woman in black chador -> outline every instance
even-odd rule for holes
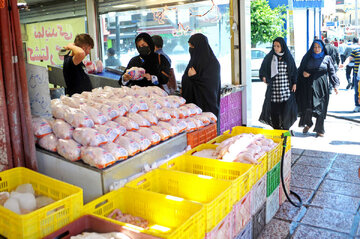
[[[164,56],[156,53],[154,53],[154,44],[150,35],[146,33],[140,33],[135,40],[136,47],[139,53],[139,55],[132,58],[129,62],[124,72],[119,81],[119,84],[129,86],[133,85],[144,86],[160,86],[168,82],[168,77],[170,73],[170,64]],[[145,73],[140,80],[132,80],[131,76],[125,72],[132,67],[140,67],[145,69]]]
[[[186,99],[187,103],[194,103],[206,112],[213,112],[219,119],[220,97],[220,90],[221,86],[220,75],[220,65],[208,43],[207,37],[202,34],[198,33],[191,36],[188,42],[189,44],[189,50],[191,58],[182,78],[182,96]]]
[[[261,115],[258,120],[269,125],[276,129],[288,130],[297,119],[297,107],[294,92],[296,91],[297,75],[297,69],[293,58],[283,38],[279,37],[273,41],[272,50],[267,54],[262,63],[259,74],[261,80],[267,84],[267,89]]]
[[[315,40],[310,48],[303,58],[298,71],[299,75],[298,84],[298,88],[296,96],[298,105],[300,120],[299,127],[304,127],[303,133],[307,133],[313,124],[312,117],[316,117],[316,121],[314,130],[317,136],[323,137],[325,132],[324,127],[324,121],[326,117],[329,98],[329,88],[328,77],[330,83],[334,88],[335,93],[338,93],[337,87],[339,86],[339,80],[335,72],[331,57],[327,55],[324,43],[320,40]]]

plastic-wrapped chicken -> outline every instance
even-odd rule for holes
[[[136,80],[134,81],[142,79],[144,74],[146,73],[145,69],[140,67],[132,67],[125,72],[125,73],[130,75],[131,76],[131,80]]]
[[[134,215],[122,213],[119,209],[115,209],[114,211],[110,213],[107,217],[112,219],[120,221],[124,223],[128,223],[140,227],[147,229],[148,229],[149,222],[145,219],[140,217],[132,216]]]
[[[134,96],[150,97],[148,96],[150,96],[148,92],[149,91],[146,91],[145,87],[141,87],[136,85],[131,86],[131,89],[134,90],[135,94],[134,92]]]
[[[26,214],[31,212],[35,210],[36,208],[36,202],[34,194],[30,193],[21,193],[14,191],[10,193],[10,198],[13,198],[18,200],[20,208],[21,214]]]
[[[137,103],[139,106],[140,112],[143,111],[148,111],[149,109],[149,108],[145,100],[145,98],[141,98],[143,97],[139,98],[136,98],[134,99]]]
[[[201,114],[202,112],[201,108],[196,105],[193,103],[187,103],[189,104],[185,104],[185,108],[186,106],[190,111],[191,112],[190,116],[196,115],[197,114]]]
[[[66,96],[61,95],[60,99],[62,102],[64,104],[70,107],[75,108],[79,108],[82,103],[81,103],[79,99]]]
[[[150,129],[151,129],[160,135],[162,141],[164,141],[168,139],[171,135],[170,131],[168,129],[155,125],[157,126],[153,125],[155,126],[151,126]]]
[[[101,134],[105,135],[108,141],[109,142],[113,142],[119,137],[122,132],[119,129],[110,127],[105,125],[95,125],[94,129],[95,129]]]
[[[194,152],[192,155],[195,156],[205,158],[209,158],[216,159],[216,156],[214,156],[214,151],[216,150],[212,149],[205,149],[203,150]]]
[[[136,103],[138,102],[134,102],[132,97],[131,96],[127,96],[121,99],[121,103],[122,103],[128,108],[128,112],[131,112],[136,113],[140,110],[140,106]]]
[[[171,124],[167,122],[160,121],[158,124],[158,126],[165,128],[170,131],[171,136],[173,136],[179,133],[179,129],[178,127]]]
[[[210,121],[210,123],[216,123],[217,121],[217,117],[211,112],[202,112],[202,115],[208,117]]]
[[[151,109],[161,109],[162,107],[161,105],[156,98],[151,98],[153,97],[145,99],[146,102],[150,110]]]
[[[57,152],[66,159],[70,160],[71,161],[75,161],[80,160],[81,146],[80,144],[75,141],[71,139],[67,140],[61,139],[58,140],[57,148]]]
[[[139,133],[151,141],[151,144],[154,145],[158,144],[161,140],[161,139],[160,135],[153,130],[149,128],[146,128],[142,127],[138,130],[138,134]]]
[[[16,187],[15,191],[19,193],[30,193],[34,195],[35,195],[35,191],[31,183],[27,183],[25,184],[21,184]]]
[[[202,122],[205,126],[210,124],[210,120],[207,116],[202,114],[198,114],[198,115],[193,116],[193,118],[197,119],[201,121],[202,121]]]
[[[93,93],[91,92],[85,91],[81,93],[81,97],[82,96],[87,99],[92,98]]]
[[[113,90],[115,95],[119,98],[123,98],[128,95],[127,93],[128,89],[131,89],[128,87],[122,87],[120,88],[116,88]]]
[[[168,96],[168,94],[163,90],[159,87],[155,86],[149,86],[147,87],[146,88],[146,89],[149,93],[149,95],[156,95],[164,97],[164,96]]]
[[[100,146],[106,151],[112,154],[116,160],[116,161],[123,160],[127,159],[128,157],[128,153],[126,149],[122,147],[118,144],[114,143],[110,143]]]
[[[134,121],[141,127],[150,127],[150,122],[139,114],[135,113],[128,113],[126,117]]]
[[[178,108],[179,114],[179,118],[186,118],[190,116],[191,114],[191,112],[189,108],[184,105],[185,106],[182,106]]]
[[[82,233],[72,237],[69,239],[131,239],[130,237],[123,233],[119,232],[101,233],[89,232],[84,232]]]
[[[105,115],[100,111],[95,108],[85,104],[84,104],[80,106],[81,111],[82,110],[93,120],[94,124],[98,124],[102,125],[106,123],[109,120],[107,116]]]
[[[168,122],[171,124],[178,127],[179,131],[179,133],[184,132],[187,128],[187,122],[186,124],[185,120],[179,119],[172,119]]]
[[[104,103],[110,106],[118,111],[120,116],[122,116],[126,115],[129,110],[128,106],[124,103],[122,101],[108,100]]]
[[[196,129],[199,129],[204,127],[205,126],[202,121],[194,117],[190,117],[186,120],[193,121],[195,123],[196,127]]]
[[[179,106],[185,105],[186,101],[183,97],[174,95],[170,95],[169,97],[168,95],[168,98],[174,101],[176,101]]]
[[[99,73],[103,72],[103,68],[104,70],[103,64],[101,60],[97,60],[95,64],[96,64],[96,69],[97,73]]]
[[[197,127],[194,121],[189,119],[189,118],[185,119],[184,121],[187,125],[186,131],[189,132],[194,131]]]
[[[119,136],[115,141],[115,143],[126,149],[126,152],[127,150],[129,156],[133,156],[138,153],[139,153],[141,149],[140,148],[140,144],[139,144],[135,141],[125,136]]]
[[[34,134],[37,138],[40,138],[52,133],[53,132],[51,127],[47,120],[43,118],[38,117],[34,117],[33,119],[32,117],[32,127]]]
[[[74,127],[73,127],[69,124],[63,120],[57,118],[53,124],[53,131],[57,138],[64,139],[70,139],[72,138],[73,130],[74,132]]]
[[[179,114],[177,108],[163,108],[162,110],[165,112],[169,113],[172,119],[173,118],[177,118],[175,119],[179,118]]]
[[[110,128],[114,128],[118,130],[120,132],[119,135],[120,136],[121,136],[125,135],[127,131],[125,127],[123,126],[122,126],[116,122],[114,121],[109,121],[107,122],[103,125],[110,127]]]
[[[70,109],[70,107],[60,102],[61,103],[51,103],[51,111],[54,118],[59,119],[65,119],[65,113],[67,109]]]
[[[127,129],[129,131],[137,130],[139,129],[139,125],[136,122],[129,118],[125,117],[119,117],[114,120],[116,122]]]
[[[57,138],[54,134],[51,133],[39,139],[38,142],[39,146],[49,151],[56,152],[57,152],[57,143],[58,139]]]
[[[157,117],[151,112],[141,111],[138,113],[144,118],[149,121],[151,125],[157,125],[158,121]]]
[[[86,163],[90,165],[101,169],[111,165],[116,161],[113,155],[102,148],[100,147],[83,147],[81,151],[81,159]]]
[[[102,145],[108,143],[108,141],[107,137],[103,134],[100,133],[96,130],[92,128],[88,128],[84,127],[85,128],[76,128],[73,133],[73,137],[76,141],[84,146],[93,146],[93,147]]]
[[[88,104],[97,109],[103,113],[106,116],[110,119],[113,120],[120,116],[121,115],[120,111],[106,104],[97,103]]]
[[[67,122],[74,127],[87,127],[92,128],[94,125],[94,123],[84,111],[78,109],[70,108],[70,107],[67,109],[65,109],[65,121]]]
[[[154,99],[155,98],[157,102],[161,105],[161,108],[172,108],[172,104],[170,104],[170,103],[167,98],[168,97],[156,97],[155,95]]]
[[[151,146],[151,141],[139,133],[130,131],[125,134],[125,136],[135,141],[140,145],[140,149],[141,151],[145,151],[147,149]]]
[[[95,74],[96,72],[96,64],[94,62],[85,60],[83,62],[84,66],[85,64],[85,69],[88,74]]]
[[[169,121],[171,118],[170,114],[166,112],[162,109],[151,109],[148,111],[152,113],[159,119],[157,120],[164,121]]]

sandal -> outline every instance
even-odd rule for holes
[[[324,134],[322,133],[316,133],[316,137],[324,137]]]

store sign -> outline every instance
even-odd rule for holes
[[[296,8],[323,8],[324,6],[324,0],[293,0],[293,7]]]
[[[41,66],[54,65],[63,65],[63,57],[58,56],[58,51],[69,43],[74,41],[75,35],[85,32],[85,18],[76,18],[64,20],[43,22],[39,23],[29,24],[26,25],[26,29],[28,40],[26,43],[27,61],[32,64]]]
[[[336,0],[336,5],[343,5],[344,4],[344,0]]]

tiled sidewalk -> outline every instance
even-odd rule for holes
[[[360,220],[360,180],[358,177],[358,169],[360,165],[360,155],[353,155],[329,152],[292,148],[292,167],[291,190],[299,194],[304,202],[302,208],[296,208],[287,201],[282,205],[275,216],[265,228],[259,238],[269,238],[273,239],[282,238],[310,239],[335,238],[360,238],[360,228],[359,224]]]

